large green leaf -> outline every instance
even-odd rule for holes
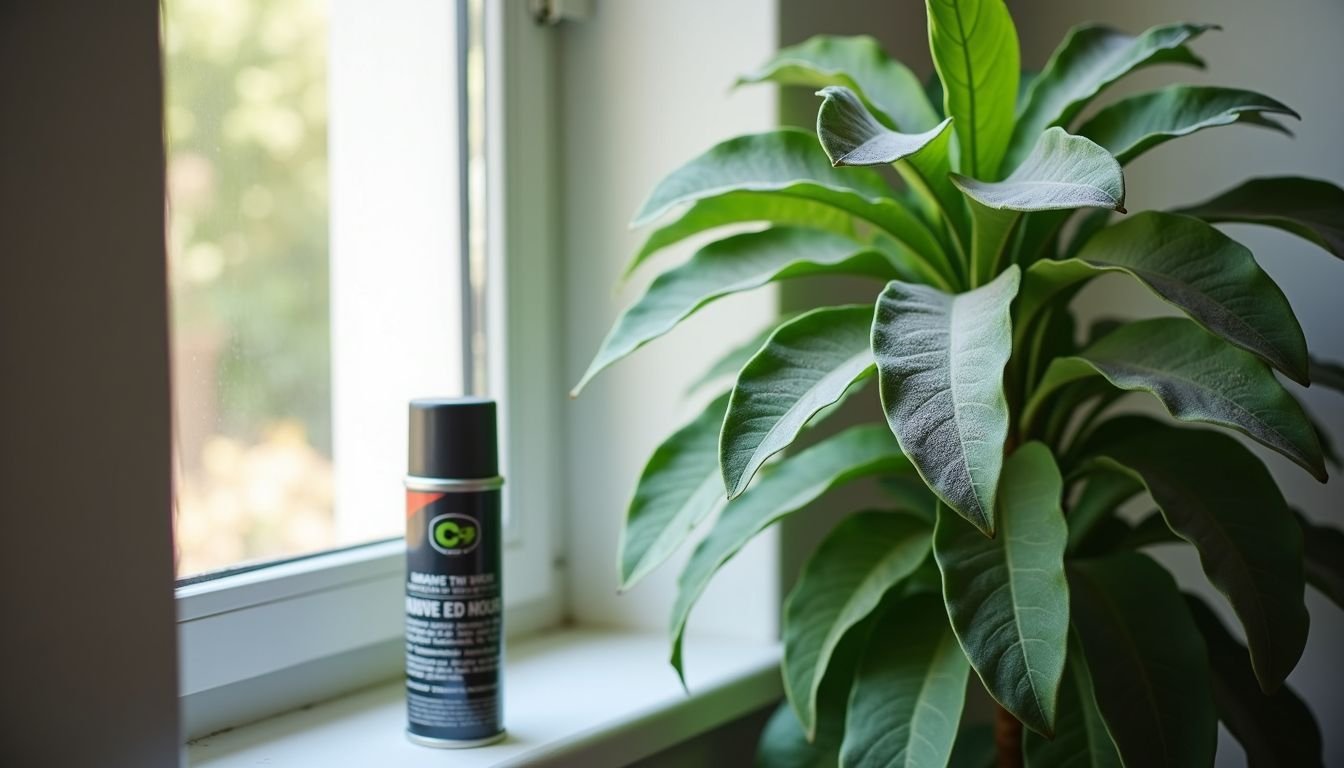
[[[844,37],[817,35],[800,44],[783,48],[760,70],[742,77],[738,83],[770,81],[785,85],[796,85],[817,88],[834,85],[848,87],[860,95],[891,127],[910,132],[927,130],[940,120],[916,76],[905,66],[888,58],[874,38],[867,36]]]
[[[1001,182],[985,182],[954,174],[951,181],[970,199],[974,229],[971,273],[977,284],[987,280],[996,273],[1012,232],[1022,212],[1040,212],[1092,207],[1124,211],[1124,181],[1119,165],[1109,153],[1086,138],[1072,135],[1057,127],[1042,133],[1032,152],[1013,173]],[[1051,216],[1048,223],[1061,223]]]
[[[650,223],[676,207],[733,192],[750,191],[804,199],[822,203],[867,221],[925,260],[936,261],[942,258],[942,249],[932,231],[915,213],[893,199],[893,191],[876,171],[865,169],[833,169],[813,135],[791,128],[771,132],[742,136],[721,143],[669,174],[657,185],[632,222],[636,226]]]
[[[1052,126],[1066,126],[1101,90],[1135,69],[1156,63],[1176,63],[1202,66],[1202,62],[1184,47],[1185,42],[1207,30],[1211,26],[1181,23],[1151,28],[1137,37],[1109,28],[1090,24],[1075,27],[1052,55],[1045,68],[1032,84],[1017,119],[1007,160],[1010,168],[1025,157],[1041,132]]]
[[[817,696],[833,652],[848,633],[875,610],[889,590],[912,573],[923,562],[929,550],[931,530],[927,523],[909,514],[876,511],[853,514],[837,526],[818,547],[809,560],[784,605],[782,672],[786,691],[809,738],[815,737],[817,724]]]
[[[1149,768],[1186,768],[1212,765],[1216,748],[1217,724],[1207,652],[1171,575],[1144,555],[1126,552],[1101,559],[1072,562],[1068,568],[1073,625],[1091,673],[1097,707],[1125,766]]]
[[[1187,216],[1151,211],[1137,214],[1094,235],[1074,259],[1037,261],[1025,274],[1021,303],[1027,316],[1057,293],[1106,270],[1129,274],[1210,331],[1255,354],[1303,385],[1309,381],[1306,340],[1286,296],[1258,265],[1249,250],[1204,222]]]
[[[843,210],[822,202],[777,193],[743,191],[726,193],[698,200],[677,218],[652,232],[625,268],[622,278],[628,278],[658,251],[699,233],[734,224],[767,222],[773,225],[796,226],[827,231],[846,236],[854,236],[853,216]]]
[[[691,609],[717,570],[762,530],[783,517],[807,505],[832,488],[860,477],[908,471],[912,467],[888,431],[879,425],[863,425],[845,431],[782,461],[745,493],[726,506],[708,535],[696,549],[680,575],[671,621],[672,666],[682,674],[682,636]]]
[[[1025,409],[1024,423],[1032,424],[1050,392],[1067,383],[1099,374],[1120,390],[1150,392],[1176,419],[1217,425],[1238,431],[1292,459],[1322,482],[1328,478],[1316,432],[1298,403],[1255,356],[1224,343],[1184,318],[1158,318],[1127,323],[1084,349],[1076,356],[1055,359]]]
[[[881,397],[888,424],[924,480],[941,499],[987,535],[994,531],[993,512],[1008,425],[1008,409],[1003,387],[1003,370],[1011,352],[1010,304],[1017,292],[1019,273],[1014,266],[988,285],[967,293],[950,295],[926,286],[891,281],[878,299],[872,332],[872,347],[878,368]]]
[[[613,326],[573,393],[577,393],[599,372],[654,339],[666,333],[703,306],[733,293],[754,289],[776,280],[820,274],[845,274],[888,278],[892,272],[890,264],[878,253],[847,238],[813,230],[779,227],[757,232],[736,235],[704,246],[686,263],[660,275],[637,301],[628,307]]]
[[[845,205],[833,202],[855,197],[857,206],[868,200],[891,196],[890,187],[874,172],[837,170],[832,167],[811,133],[795,129],[781,129],[763,133],[739,136],[720,143],[675,170],[661,180],[641,207],[631,224],[639,226],[653,222],[677,206],[729,193],[742,191],[775,193],[822,202],[844,209]]]
[[[1297,518],[1303,534],[1304,566],[1307,581],[1340,608],[1344,610],[1344,531],[1326,525],[1315,525],[1298,514]]]
[[[957,734],[965,696],[968,665],[948,625],[940,602],[935,595],[915,595],[890,607],[872,632],[850,696],[840,764],[846,768],[886,768],[893,766],[942,768],[948,764]]]
[[[1019,52],[1017,34],[1004,0],[926,0],[930,51],[944,91],[944,114],[953,119],[959,154],[958,170],[975,178],[993,179],[998,177],[999,167],[1013,130],[1013,118],[1019,78]]]
[[[1123,175],[1119,165],[1109,153],[1086,137],[1072,135],[1056,126],[1040,134],[1031,152],[1018,168],[1000,182],[988,182],[954,174],[953,180],[966,195],[987,208],[1020,212],[1071,209],[1089,207],[1111,209],[1123,212],[1125,195]]]
[[[817,132],[822,146],[834,166],[862,167],[892,164],[924,150],[944,134],[951,123],[951,118],[945,119],[927,131],[919,133],[901,133],[885,127],[872,115],[854,92],[842,86],[828,86],[818,93],[824,98],[817,117]]]
[[[1249,180],[1209,200],[1177,211],[1212,222],[1245,223],[1265,225],[1281,229],[1303,238],[1344,259],[1344,189],[1324,180],[1295,177],[1270,177]]]
[[[1209,581],[1227,597],[1245,629],[1259,681],[1266,692],[1275,689],[1295,666],[1307,641],[1309,619],[1304,603],[1303,541],[1301,531],[1271,475],[1258,458],[1232,437],[1210,431],[1175,428],[1143,417],[1127,416],[1102,424],[1084,450],[1109,467],[1127,472],[1144,484],[1172,531],[1194,545]]]
[[[1132,96],[1104,108],[1076,130],[1108,150],[1123,164],[1159,144],[1207,128],[1240,122],[1284,131],[1277,123],[1258,121],[1252,118],[1269,113],[1300,117],[1284,104],[1267,96],[1251,91],[1213,86],[1175,85]]]
[[[1210,608],[1197,598],[1186,594],[1187,605],[1204,638],[1209,653],[1213,683],[1213,696],[1221,719],[1246,752],[1246,758],[1250,766],[1291,766],[1305,768],[1323,765],[1321,735],[1311,709],[1287,686],[1268,696],[1258,688],[1245,647],[1235,640]]]
[[[835,166],[876,166],[892,164],[919,194],[934,217],[951,221],[957,237],[967,224],[965,205],[950,178],[949,117],[928,131],[918,134],[900,133],[887,128],[870,112],[853,92],[844,87],[835,86],[822,89],[823,101],[819,109],[817,121],[818,136],[828,156]]]
[[[622,588],[627,589],[660,564],[685,541],[693,527],[723,505],[725,495],[718,464],[717,439],[728,402],[726,393],[707,406],[699,416],[667,438],[653,453],[643,470],[628,510],[621,538],[618,558]]]
[[[961,646],[991,696],[1029,728],[1050,737],[1054,732],[1058,692],[1065,661],[1070,601],[1063,562],[1068,532],[1061,509],[1062,480],[1048,447],[1034,441],[1019,448],[1005,463],[999,491],[999,510],[996,536],[989,538],[944,507],[940,512],[934,538],[934,553],[941,572],[948,615]]]
[[[1121,768],[1121,762],[1115,746],[1098,711],[1090,672],[1076,641],[1070,644],[1069,657],[1059,699],[1059,713],[1055,738],[1049,739],[1032,732],[1025,733],[1023,740],[1024,768]]]
[[[773,455],[789,446],[816,413],[842,399],[853,383],[870,373],[874,364],[869,340],[872,321],[872,308],[858,305],[817,309],[782,325],[741,370],[724,418],[720,446],[723,486],[731,499],[744,491],[759,468]]]

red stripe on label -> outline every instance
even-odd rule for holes
[[[406,496],[406,514],[408,519],[421,509],[431,504],[444,496],[445,492],[431,492],[407,491]]]

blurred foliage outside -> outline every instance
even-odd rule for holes
[[[179,578],[260,559],[290,556],[333,546],[336,539],[332,512],[327,133],[327,25],[325,0],[168,0],[164,3],[165,115],[168,151],[169,225],[168,240],[179,473],[176,535]]]

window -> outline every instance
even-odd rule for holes
[[[551,508],[556,497],[556,453],[546,443],[564,392],[546,335],[554,330],[550,250],[552,242],[546,134],[550,40],[518,3],[334,0],[168,0],[163,5],[178,492],[177,533],[182,693],[190,697],[261,675],[393,641],[401,635],[402,543],[407,399],[423,395],[479,391],[499,399],[507,529],[505,598],[512,632],[544,625],[560,616],[552,589]],[[508,183],[526,168],[528,184]]]
[[[365,533],[395,534],[388,525],[344,526],[335,514],[333,469],[328,57],[328,10],[323,0],[219,3],[197,0],[173,0],[164,4],[165,111],[169,197],[169,246],[177,470],[176,551],[180,578],[260,560],[299,555],[345,543]]]

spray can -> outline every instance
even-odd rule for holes
[[[484,745],[503,739],[501,672],[503,633],[501,559],[501,486],[498,465],[495,402],[480,398],[431,398],[410,401],[409,464],[405,483],[407,496],[406,661],[408,736],[415,743],[433,747],[458,748]]]

